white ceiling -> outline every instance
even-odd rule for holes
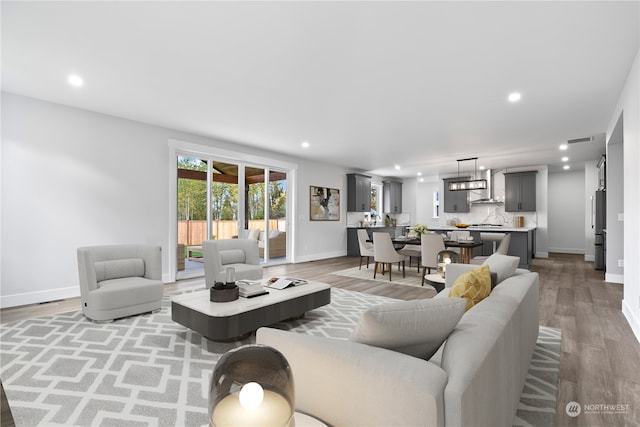
[[[546,164],[557,171],[561,155],[557,147],[568,139],[597,135],[596,143],[573,144],[566,154],[575,169],[604,152],[604,134],[639,46],[640,10],[638,1],[494,2],[18,2],[2,1],[2,90],[229,141],[324,161],[379,175],[402,177],[456,171],[456,159],[478,156],[478,164],[497,169]],[[86,83],[80,88],[73,88],[65,81],[70,73],[79,73]],[[522,92],[522,101],[512,105],[506,98],[511,91]],[[301,141],[309,141],[310,147],[302,150]]]

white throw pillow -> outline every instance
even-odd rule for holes
[[[278,236],[279,236],[280,233],[279,230],[271,230],[269,234],[269,238],[274,238]]]
[[[395,302],[379,305],[370,308],[362,314],[351,337],[352,341],[389,349],[420,358],[429,359],[438,349],[453,330],[464,313],[467,303],[465,298],[438,298]]]
[[[512,276],[519,265],[520,259],[519,257],[510,256],[497,253],[494,253],[485,260],[482,265],[488,265],[491,272],[495,272],[497,275],[497,282],[498,284],[504,280]]]
[[[258,240],[260,232],[260,230],[258,229],[249,229],[247,237],[247,239],[254,240]]]

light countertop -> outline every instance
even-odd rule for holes
[[[466,230],[472,231],[493,232],[527,232],[538,228],[534,226],[516,227],[502,226],[498,227],[484,226],[470,226],[466,228],[460,228],[453,226],[448,226],[428,226],[429,230],[438,231],[443,231]]]

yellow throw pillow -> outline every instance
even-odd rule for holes
[[[465,311],[467,311],[489,295],[491,291],[491,278],[488,264],[484,266],[471,270],[459,276],[455,281],[449,293],[449,297],[461,297],[467,299],[467,305]]]

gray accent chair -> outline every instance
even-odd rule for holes
[[[226,282],[226,269],[232,266],[235,270],[235,276],[236,280],[258,280],[263,278],[263,270],[260,265],[258,241],[251,239],[219,239],[217,240],[209,240],[203,241],[203,250],[206,288],[210,288],[217,282]]]
[[[77,252],[82,311],[85,316],[94,321],[109,321],[119,318],[159,310],[161,306],[164,289],[164,285],[161,279],[162,269],[161,246],[130,244],[86,247],[78,248]]]

